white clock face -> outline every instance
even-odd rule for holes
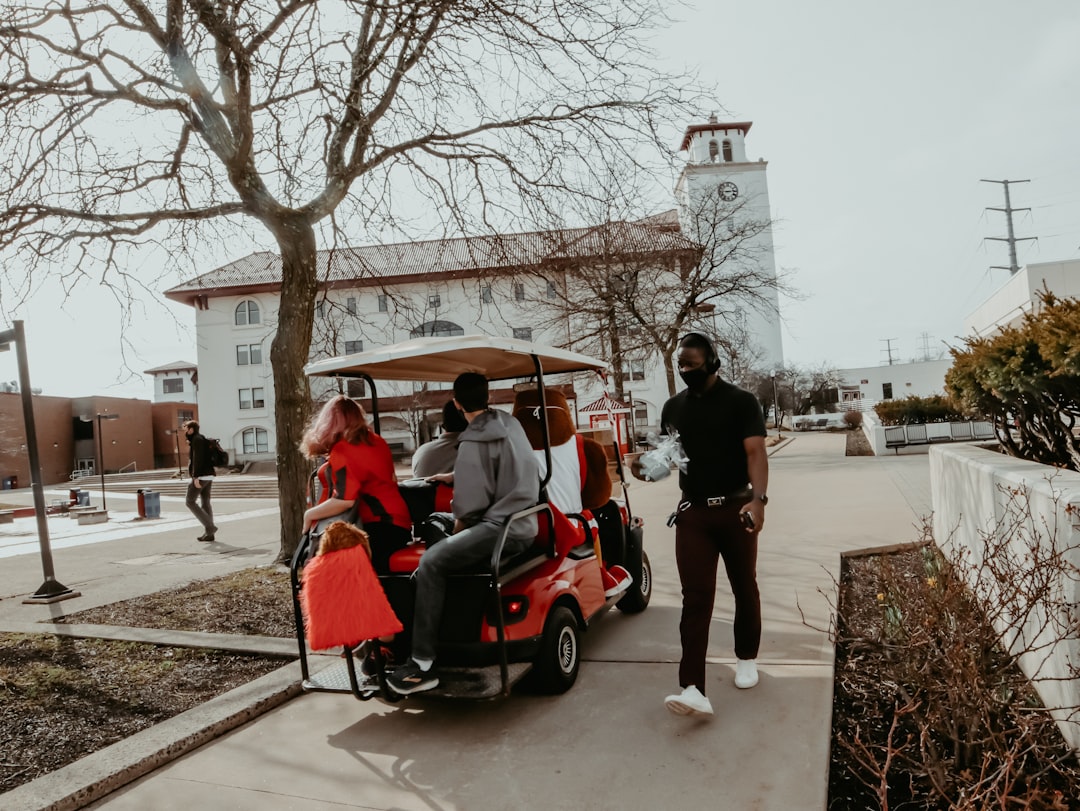
[[[737,197],[739,193],[739,190],[735,183],[727,181],[720,184],[718,188],[718,193],[722,200],[727,201],[734,201]]]

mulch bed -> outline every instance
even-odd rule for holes
[[[9,790],[284,666],[287,660],[214,651],[155,646],[147,644],[36,635],[0,634],[0,792]],[[67,615],[55,621],[291,638],[295,635],[288,573],[279,567],[257,567],[229,575]]]

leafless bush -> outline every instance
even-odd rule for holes
[[[935,544],[927,521],[920,542],[899,553],[850,558],[842,580],[836,623],[836,707],[833,744],[832,807],[863,807],[875,801],[881,809],[913,808],[986,809],[1067,809],[1080,792],[1080,769],[1052,715],[1045,708],[1032,684],[1061,686],[1080,677],[1074,658],[1064,672],[1054,673],[1050,651],[1076,640],[1077,547],[1050,521],[1032,514],[1026,490],[1002,491],[1004,507],[995,528],[983,534],[979,555],[942,542],[949,558]],[[1077,706],[1058,707],[1054,715],[1065,722],[1076,717]]]

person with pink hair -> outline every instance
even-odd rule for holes
[[[363,408],[348,396],[340,395],[328,401],[310,423],[301,442],[302,451],[310,458],[327,456],[328,488],[320,502],[305,512],[303,528],[305,532],[324,519],[338,517],[357,506],[357,519],[370,538],[373,565],[377,573],[387,573],[390,556],[411,540],[411,522],[407,506],[398,489],[392,456],[388,444],[369,425]]]

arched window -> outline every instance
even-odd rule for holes
[[[440,337],[461,336],[465,334],[463,328],[452,322],[441,320],[437,320],[427,322],[411,331],[410,338],[423,337]]]
[[[260,320],[260,314],[258,304],[252,300],[244,300],[238,305],[235,311],[235,325],[239,326],[255,324],[258,324]]]
[[[242,433],[242,446],[244,454],[264,453],[268,453],[268,435],[266,429],[255,427],[245,429]]]
[[[714,139],[710,140],[708,148],[710,161],[715,162],[719,154],[719,147],[717,141]]]
[[[733,162],[733,157],[732,142],[726,138],[723,142],[723,158],[724,162]]]

